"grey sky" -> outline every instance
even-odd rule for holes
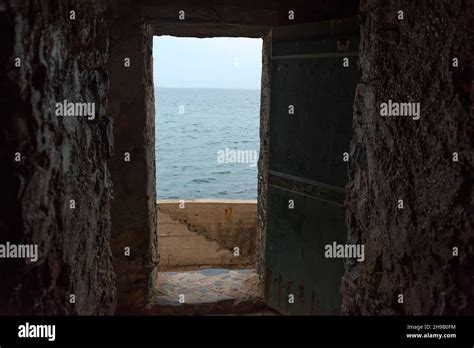
[[[246,38],[180,38],[168,36],[154,36],[153,41],[153,53],[154,85],[160,87],[221,88],[240,88],[259,89],[261,74],[261,56],[262,40]]]

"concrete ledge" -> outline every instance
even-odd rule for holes
[[[201,199],[197,200],[157,200],[158,224],[158,252],[160,257],[159,270],[187,270],[207,268],[244,268],[255,267],[255,249],[257,218],[257,200],[230,200]]]

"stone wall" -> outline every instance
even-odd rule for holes
[[[471,314],[474,310],[474,289],[472,281],[474,274],[474,249],[473,178],[474,168],[472,98],[472,67],[474,7],[473,1],[386,1],[366,0],[361,2],[362,37],[360,61],[362,77],[357,89],[354,120],[355,134],[351,149],[350,181],[346,203],[350,242],[365,243],[366,262],[356,265],[349,264],[342,284],[343,310],[349,314]],[[390,100],[402,102],[421,102],[421,117],[418,121],[404,117],[380,117],[379,104]],[[453,57],[459,58],[459,67],[452,67]],[[453,162],[453,152],[459,152],[459,162]],[[459,256],[453,256],[453,247],[459,248]],[[404,20],[397,19],[399,10],[403,11]],[[403,200],[403,209],[398,209],[398,199]],[[403,303],[399,303],[399,294],[403,294]]]
[[[106,117],[108,78],[104,68],[108,55],[108,33],[105,18],[105,3],[101,1],[10,1],[0,0],[1,43],[0,68],[2,123],[0,137],[0,166],[2,174],[2,193],[0,197],[0,243],[37,244],[39,249],[38,262],[26,262],[22,259],[0,259],[0,314],[110,314],[114,312],[116,297],[110,245],[110,220],[111,181],[106,159],[111,156],[113,147],[110,119]],[[95,102],[95,120],[88,120],[83,117],[56,117],[54,103],[66,100],[73,102]],[[15,66],[15,58],[20,58],[21,66]],[[71,11],[75,11],[75,19],[70,19]],[[16,152],[22,157],[15,162]]]
[[[107,71],[110,76],[110,86],[108,115],[113,119],[114,125],[115,154],[110,163],[110,167],[114,189],[114,197],[111,208],[112,222],[112,249],[114,257],[114,268],[117,279],[117,313],[128,313],[135,312],[144,306],[149,294],[155,283],[155,272],[158,261],[156,226],[154,119],[154,107],[152,61],[152,34],[148,25],[143,21],[141,8],[134,5],[134,1],[110,1],[109,6],[108,19],[111,41],[110,58],[107,64]]]
[[[262,66],[261,89],[260,112],[260,146],[258,168],[258,195],[257,208],[258,214],[256,244],[256,270],[261,280],[264,280],[266,265],[265,261],[266,245],[267,221],[268,221],[267,214],[268,205],[267,202],[268,180],[269,156],[269,139],[270,135],[269,130],[270,104],[270,88],[271,66],[270,62],[272,33],[270,32],[263,38],[262,53]]]
[[[200,200],[186,201],[183,208],[180,208],[180,201],[158,201],[157,207],[158,211],[158,252],[160,256],[159,270],[186,270],[208,268],[255,268],[255,248],[257,221],[257,201],[217,200]],[[238,254],[235,254],[234,248],[238,248]]]

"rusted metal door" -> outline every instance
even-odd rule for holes
[[[325,259],[325,245],[335,242],[345,244],[347,234],[343,204],[344,198],[344,187],[347,182],[347,164],[344,160],[344,153],[348,152],[352,133],[353,104],[359,73],[357,65],[359,41],[359,26],[355,19],[280,27],[273,29],[271,67],[270,154],[268,181],[268,219],[266,245],[265,299],[268,304],[282,313],[299,315],[318,314],[335,314],[339,312],[341,303],[340,284],[344,269],[344,259]]]

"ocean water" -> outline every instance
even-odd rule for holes
[[[260,90],[159,88],[155,90],[155,119],[156,185],[157,199],[204,199],[208,198],[231,199],[257,199],[257,164],[259,145]]]

